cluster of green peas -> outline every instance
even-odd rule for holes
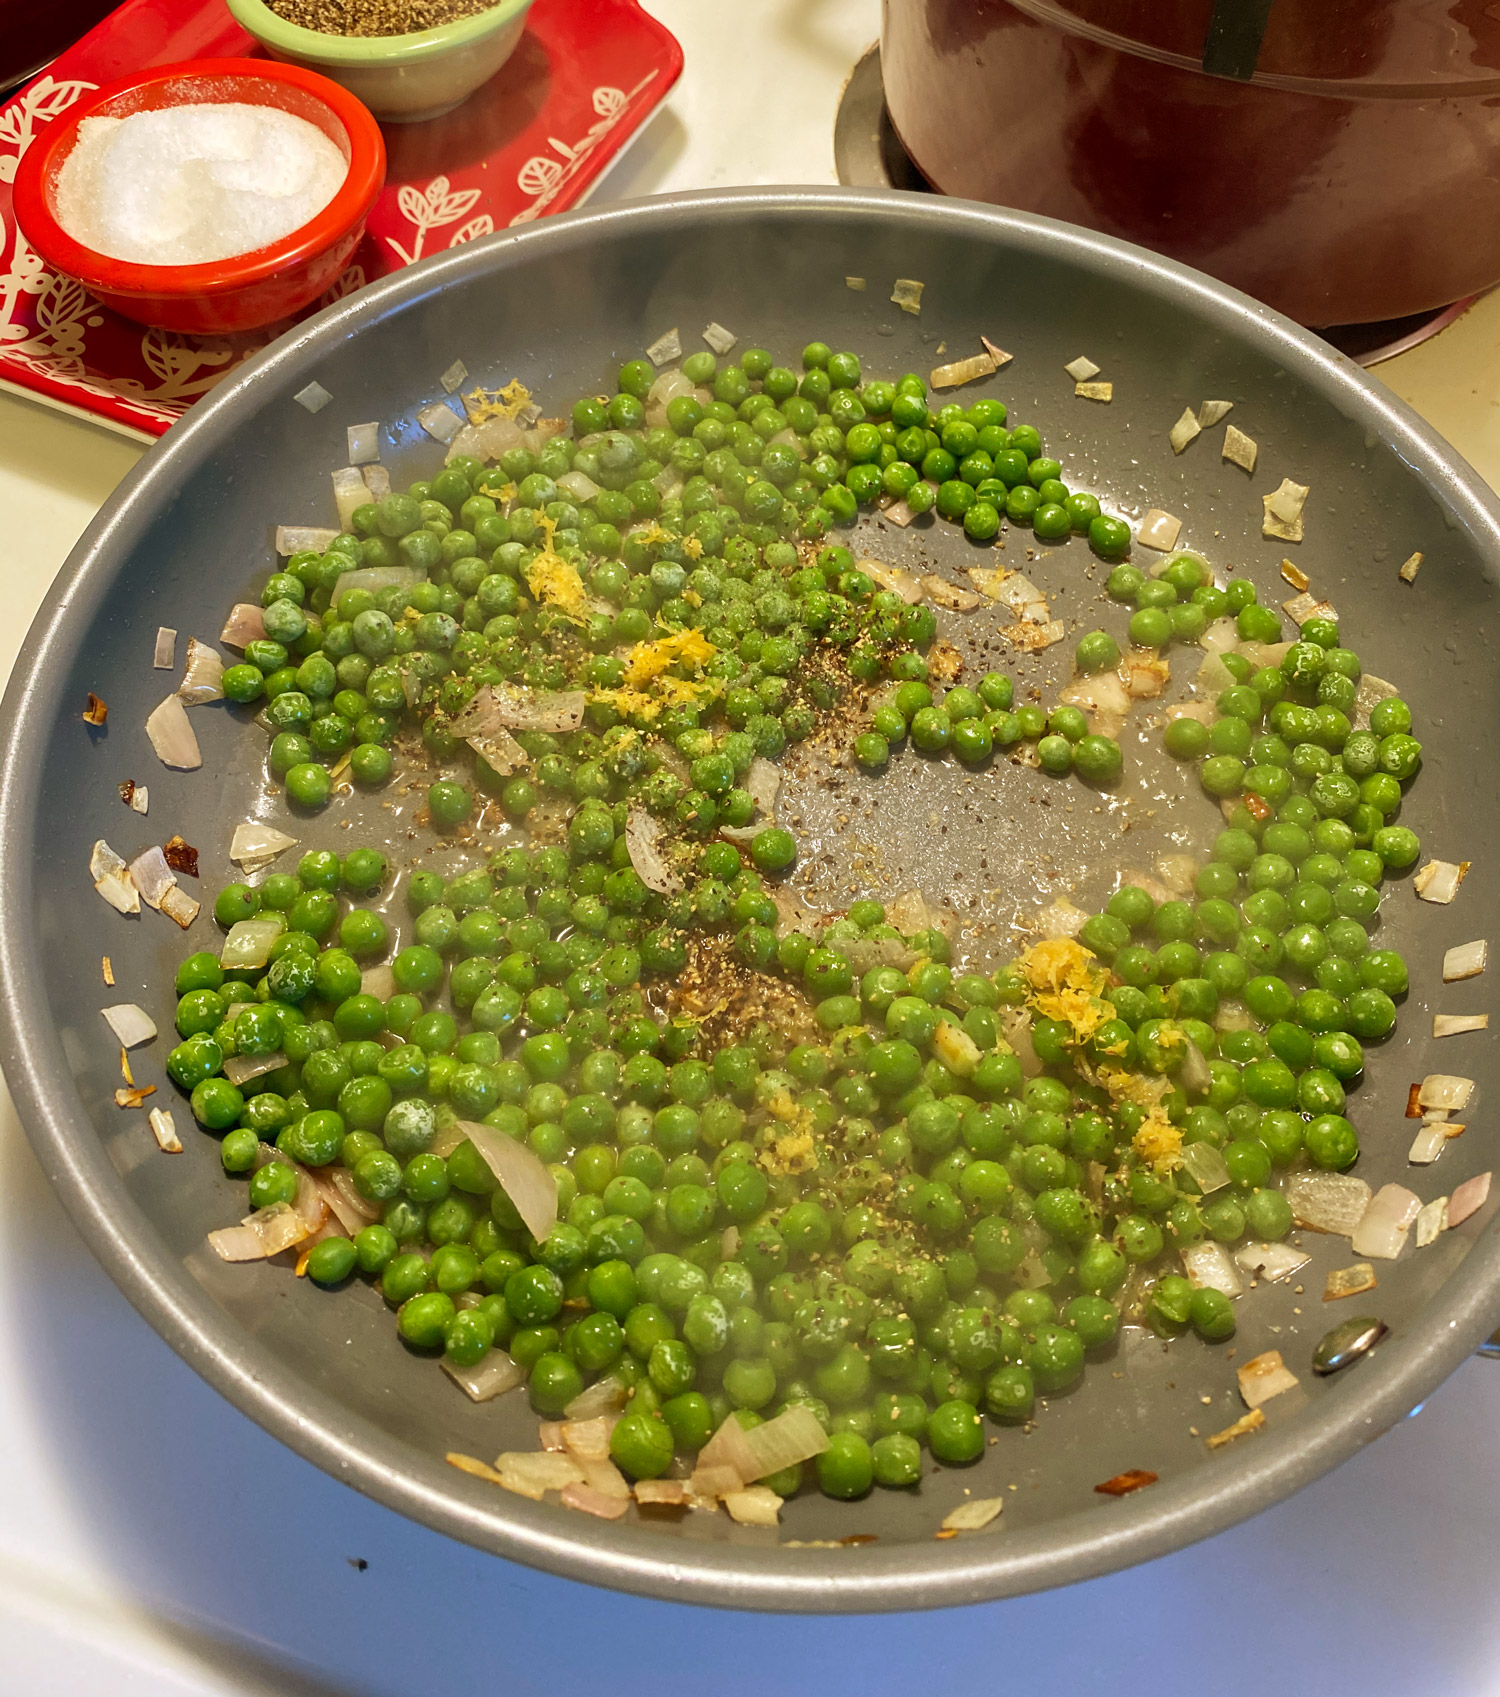
[[[950,751],[967,767],[981,767],[998,751],[1023,742],[1034,744],[1039,768],[1056,776],[1074,771],[1088,783],[1106,785],[1118,779],[1123,765],[1122,751],[1112,738],[1089,731],[1087,717],[1079,708],[1064,703],[1049,711],[1033,704],[1014,705],[1014,687],[1009,675],[996,671],[986,674],[973,689],[961,685],[947,689],[938,700],[924,681],[898,683],[872,711],[870,729],[856,737],[853,750],[856,761],[868,771],[879,772],[889,763],[892,747],[910,739],[911,746],[923,754],[940,756]],[[1080,644],[1080,652],[1103,633],[1096,633]]]
[[[891,381],[864,379],[859,356],[815,341],[802,349],[800,377],[762,348],[747,349],[737,363],[723,364],[710,352],[694,352],[681,363],[685,378],[714,395],[707,408],[694,397],[678,396],[666,408],[667,426],[681,438],[728,458],[702,469],[756,518],[774,516],[770,495],[739,487],[742,478],[780,488],[802,512],[796,533],[806,540],[823,536],[830,524],[852,524],[860,509],[886,497],[904,501],[915,514],[935,511],[978,542],[992,541],[1004,520],[1033,527],[1039,538],[1055,542],[1083,533],[1102,558],[1118,558],[1128,551],[1131,533],[1123,521],[1103,514],[1095,496],[1070,491],[1061,480],[1061,464],[1045,456],[1040,434],[1029,424],[1007,429],[1007,407],[995,398],[932,407],[926,382],[913,372]],[[583,399],[574,406],[573,425],[579,435],[628,426],[634,412],[614,401]],[[655,375],[644,361],[625,366],[620,385],[644,397]],[[672,460],[684,472],[698,469],[699,457],[690,453]],[[817,501],[811,516],[806,510],[809,494]]]
[[[695,1451],[731,1408],[749,1422],[795,1400],[814,1406],[836,1440],[815,1468],[820,1487],[838,1497],[918,1479],[923,1445],[941,1462],[971,1461],[984,1446],[983,1418],[1026,1420],[1037,1396],[1067,1389],[1119,1327],[1116,1295],[1131,1264],[1161,1255],[1166,1240],[1148,1214],[1101,1217],[1081,1193],[1082,1164],[1127,1150],[1132,1115],[1053,1077],[1026,1080],[999,1038],[999,1009],[1024,993],[1013,976],[954,975],[940,932],[922,936],[918,965],[854,973],[839,944],[889,931],[880,903],[860,902],[818,937],[776,936],[736,851],[720,843],[713,865],[775,945],[766,965],[801,979],[826,1038],[788,1050],[770,1031],[700,1059],[695,1028],[651,1019],[638,992],[644,975],[681,968],[668,931],[603,901],[603,930],[579,926],[585,852],[505,850],[485,873],[413,874],[406,889],[415,937],[391,957],[396,992],[384,1001],[360,989],[362,964],[390,952],[389,925],[376,911],[340,899],[375,894],[389,875],[378,852],[308,853],[296,870],[221,891],[214,910],[221,926],[278,913],[287,923],[264,968],[229,971],[210,953],[193,954],[178,971],[178,1044],[167,1063],[231,1172],[248,1172],[252,1206],[291,1200],[295,1169],[263,1158],[262,1143],[317,1171],[341,1164],[382,1217],[349,1239],[329,1239],[310,1252],[308,1276],[330,1286],[361,1273],[377,1281],[408,1344],[470,1367],[501,1345],[526,1369],[537,1410],[555,1414],[596,1374],[615,1373],[634,1394],[615,1441],[616,1459],[637,1478],[665,1470],[675,1450]],[[544,1243],[533,1243],[469,1143],[433,1152],[443,1128],[471,1117],[524,1140],[553,1166],[563,1218]],[[837,1158],[801,1179],[765,1171],[759,1109],[787,1092]],[[940,1029],[956,1023],[981,1054],[971,1072],[954,1074],[938,1057]],[[286,1065],[236,1088],[221,1076],[232,1053],[286,1055]],[[1188,1318],[1207,1337],[1224,1323],[1201,1292]],[[1257,1231],[1270,1236],[1277,1224],[1258,1191],[1250,1202]],[[742,1235],[733,1259],[722,1261],[719,1234],[732,1223]],[[1030,1254],[1042,1283],[1015,1281]],[[795,1490],[801,1469],[775,1484]]]
[[[393,770],[390,743],[405,717],[420,718],[428,745],[442,757],[454,752],[445,722],[484,684],[516,678],[536,687],[612,689],[621,681],[615,650],[663,627],[700,627],[721,653],[710,675],[725,687],[719,713],[768,755],[809,734],[832,689],[803,673],[808,649],[819,642],[847,649],[848,671],[862,682],[878,675],[893,646],[907,650],[930,642],[934,626],[929,608],[906,609],[855,570],[852,556],[840,546],[807,568],[793,546],[853,520],[861,505],[888,493],[962,519],[982,541],[996,530],[1002,510],[1043,537],[1087,532],[1097,552],[1114,559],[1128,548],[1130,532],[1090,496],[1069,493],[1028,426],[1004,430],[1005,407],[991,399],[929,411],[924,383],[911,373],[895,383],[863,382],[856,356],[810,343],[798,378],[762,349],[722,366],[710,353],[689,355],[684,374],[712,388],[714,400],[676,396],[664,424],[646,428],[646,400],[656,373],[645,360],[621,367],[614,397],[586,397],[574,405],[573,431],[485,466],[457,457],[433,478],[366,504],[324,551],[291,556],[262,590],[265,633],[223,679],[231,701],[258,705],[273,736],[270,764],[296,806],[325,806],[332,789],[328,764],[346,755],[357,783],[378,786]],[[576,623],[559,624],[529,598],[525,571],[546,544],[581,572],[599,610],[586,621],[580,665]],[[545,791],[532,774],[506,781],[479,762],[476,785],[520,821]],[[441,779],[428,801],[434,821],[449,829],[472,817],[476,798],[467,783]],[[339,589],[340,577],[361,568],[402,566],[423,575],[409,587]],[[590,707],[590,729],[602,733],[620,718],[602,701]],[[581,473],[594,486],[576,500],[557,480]],[[672,735],[717,711],[680,709]],[[921,681],[920,656],[896,681]],[[663,495],[663,473],[685,480]]]

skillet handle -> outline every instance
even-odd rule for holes
[[[1202,54],[1202,69],[1209,74],[1247,81],[1254,76],[1273,0],[1215,0]]]
[[[1476,1354],[1485,1358],[1500,1360],[1500,1330],[1493,1334],[1483,1343],[1478,1346]]]

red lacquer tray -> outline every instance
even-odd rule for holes
[[[631,0],[536,0],[514,56],[490,82],[453,113],[424,124],[383,126],[389,157],[388,178],[350,269],[311,311],[375,278],[449,247],[574,206],[665,96],[682,70],[682,52],[675,38]],[[105,309],[76,282],[52,273],[26,243],[12,216],[11,192],[17,161],[45,125],[94,88],[135,70],[194,58],[255,55],[259,50],[218,0],[128,0],[0,109],[0,387],[16,388],[134,435],[157,437],[237,364],[286,329],[285,323],[243,336],[200,338],[143,328]]]

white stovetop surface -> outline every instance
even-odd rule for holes
[[[46,1186],[0,1086],[0,1697],[217,1697],[324,1692],[394,1697],[492,1689],[509,1697],[629,1697],[665,1689],[760,1697],[778,1688],[844,1697],[919,1697],[965,1689],[1071,1695],[1091,1682],[1162,1697],[1237,1697],[1317,1687],[1326,1697],[1473,1697],[1500,1690],[1500,1623],[1492,1577],[1500,1566],[1500,1365],[1470,1361],[1420,1412],[1331,1476],[1252,1522],[1178,1555],[1067,1591],[947,1613],[858,1619],[790,1619],[707,1612],[590,1590],[472,1552],[364,1500],[281,1448],[210,1390],[140,1321],[94,1263]],[[879,27],[876,0],[646,0],[685,45],[688,69],[676,92],[597,193],[598,201],[704,185],[833,181],[832,119],[843,77]],[[95,427],[0,393],[0,677],[71,544],[141,450]],[[1493,481],[1500,482],[1500,293],[1425,348],[1380,370]]]

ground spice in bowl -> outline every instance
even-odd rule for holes
[[[490,10],[495,0],[265,0],[270,10],[287,23],[330,36],[377,37],[414,33],[436,28]]]

